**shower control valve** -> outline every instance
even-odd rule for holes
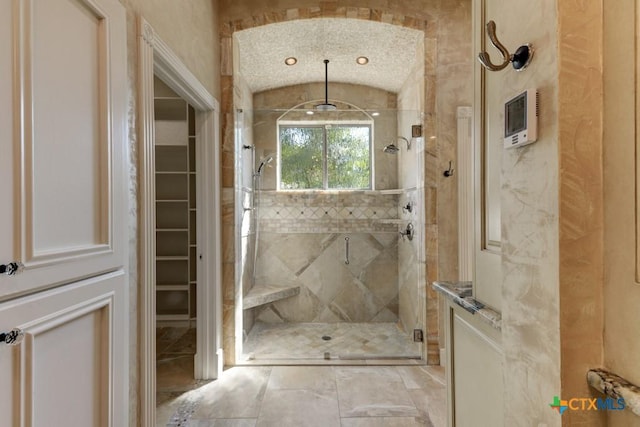
[[[406,227],[406,229],[402,231],[399,232],[400,236],[401,234],[404,241],[405,237],[409,239],[409,241],[412,241],[415,233],[413,224],[409,223]]]

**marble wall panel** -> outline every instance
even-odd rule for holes
[[[627,330],[609,325],[605,326],[603,320],[603,236],[604,187],[602,166],[604,146],[621,147],[626,144],[604,144],[602,139],[603,73],[603,2],[558,2],[559,64],[558,84],[559,88],[559,187],[559,245],[561,368],[562,394],[569,396],[589,396],[592,392],[584,380],[585,372],[593,367],[602,365],[603,334],[593,331]],[[610,419],[608,423],[603,422],[604,415],[586,411],[569,411],[562,424],[617,425]],[[622,200],[608,200],[607,205],[615,207],[615,227],[624,224],[625,200],[629,200],[626,209],[633,204],[631,195],[627,194]],[[636,30],[631,25],[628,30],[628,45],[620,50],[626,52],[631,51]],[[635,314],[637,305],[630,301],[628,292],[622,292],[624,300]],[[621,244],[629,233],[624,231],[625,237],[615,239],[613,245],[616,249],[628,249]],[[629,351],[628,334],[624,334],[621,347],[623,355]],[[626,112],[629,106],[623,104],[619,96],[611,96],[617,98],[612,104]],[[611,4],[616,13],[634,16],[632,12],[623,13],[622,3]],[[621,318],[621,305],[615,304],[612,308],[616,320]],[[618,29],[631,19],[618,16],[615,20]],[[625,169],[616,164],[613,169],[627,176],[633,167]],[[633,75],[632,67],[620,64],[631,80]],[[615,109],[615,129],[620,129],[621,117]],[[616,286],[624,281],[611,274],[611,285]],[[626,122],[631,129],[635,129],[635,119]],[[629,358],[629,366],[638,366],[634,358]],[[629,93],[628,85],[619,86],[625,94]],[[613,187],[625,186],[617,178]],[[612,135],[612,141],[620,140],[605,129],[605,135]],[[620,273],[625,270],[617,266],[611,269]],[[633,9],[633,2],[626,2],[626,7]],[[578,55],[576,48],[581,45],[582,54]],[[622,40],[616,37],[615,45]]]
[[[563,420],[552,411],[548,411],[549,396],[560,395],[560,311],[558,239],[559,235],[558,182],[558,75],[557,2],[530,3],[521,1],[507,3],[489,0],[503,43],[512,46],[527,42],[537,46],[535,60],[524,73],[507,72],[486,77],[498,79],[499,93],[492,93],[493,99],[507,99],[527,88],[534,87],[540,91],[540,113],[537,143],[526,147],[504,150],[502,154],[501,195],[502,272],[502,340],[503,348],[505,425],[522,425],[524,419],[528,425],[559,426]],[[503,125],[502,120],[486,124],[499,135]],[[517,22],[512,18],[525,15],[529,18],[525,22]]]

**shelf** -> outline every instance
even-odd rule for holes
[[[187,257],[189,254],[188,250],[189,248],[189,240],[188,229],[181,230],[156,230],[156,254],[158,258],[163,257],[178,257],[183,256]]]
[[[160,146],[156,146],[155,150],[156,158],[156,173],[163,172],[178,171],[187,172],[188,162],[188,154],[186,145],[162,145]]]
[[[300,286],[294,286],[284,287],[272,285],[256,285],[243,297],[243,309],[247,309],[255,307],[294,296],[300,293]]]
[[[153,80],[159,96],[154,103],[156,140],[155,153],[156,245],[155,249],[156,261],[156,279],[155,283],[157,320],[161,322],[192,322],[196,317],[197,271],[196,220],[196,166],[197,162],[196,141],[195,110],[158,79]]]
[[[163,290],[167,291],[174,290],[185,290],[189,289],[189,284],[185,283],[183,284],[173,283],[171,284],[158,284],[158,290]]]
[[[156,291],[157,309],[157,315],[189,315],[189,288],[181,290],[167,290],[158,288]]]
[[[188,175],[186,174],[156,174],[156,200],[188,200],[189,194]]]

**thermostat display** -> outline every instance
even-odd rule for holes
[[[538,92],[534,89],[529,89],[506,102],[505,105],[504,147],[509,148],[521,146],[535,142],[537,138],[537,122],[539,105],[538,100]]]

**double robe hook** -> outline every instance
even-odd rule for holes
[[[528,43],[519,47],[514,54],[510,54],[504,45],[497,39],[496,32],[496,25],[494,21],[489,21],[486,25],[487,34],[493,46],[499,50],[503,57],[503,61],[502,64],[496,65],[491,62],[489,55],[486,51],[483,51],[478,54],[478,59],[485,68],[492,71],[498,71],[504,69],[510,62],[516,71],[522,71],[528,66],[533,56],[533,47]]]

